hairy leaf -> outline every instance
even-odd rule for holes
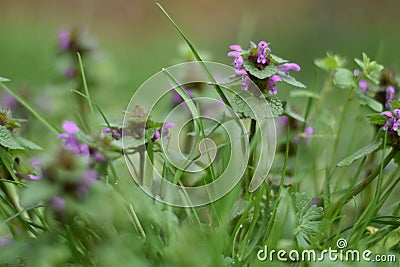
[[[257,78],[262,80],[270,77],[277,73],[278,73],[278,69],[274,66],[270,65],[261,70],[257,68],[257,66],[251,61],[246,61],[243,66],[249,73]]]
[[[12,134],[6,127],[1,125],[0,128],[0,145],[6,148],[13,150],[17,149],[22,150],[24,149],[19,143],[12,135]]]
[[[383,115],[379,114],[369,114],[371,115],[367,115],[367,120],[368,118],[369,122],[377,125],[382,126],[385,124],[387,117]]]
[[[339,87],[342,88],[348,88],[354,86],[355,86],[354,75],[352,72],[346,69],[342,68],[338,68],[335,73],[333,79],[334,84]]]
[[[340,161],[337,165],[339,167],[343,166],[347,166],[351,165],[354,161],[370,154],[380,148],[380,147],[382,143],[382,139],[379,138],[372,143],[358,150],[354,153],[347,157],[346,157]]]
[[[373,110],[377,112],[382,112],[383,108],[381,103],[380,103],[374,99],[363,94],[359,94],[358,97],[359,100],[362,105],[366,105],[369,107]]]

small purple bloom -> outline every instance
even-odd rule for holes
[[[62,128],[68,133],[73,134],[79,132],[80,129],[78,127],[74,122],[70,121],[64,121]]]
[[[36,181],[41,179],[43,177],[39,175],[29,174],[27,175],[30,180]]]
[[[114,135],[114,139],[115,137],[117,141],[118,140],[122,138],[122,129],[118,129],[114,128],[112,130]],[[107,127],[108,128],[106,128],[102,131],[105,133],[111,133],[111,129]]]
[[[243,57],[239,56],[234,59],[235,71],[236,74],[241,75],[247,74],[247,73],[243,66],[244,61]]]
[[[236,51],[231,51],[230,53],[229,51],[227,55],[230,57],[236,57],[234,58],[240,57],[240,53]]]
[[[257,63],[260,63],[265,64],[267,61],[266,57],[265,57],[267,53],[267,49],[269,52],[268,43],[264,41],[260,41],[258,45],[258,52]]]
[[[242,49],[240,45],[233,45],[229,46],[230,49],[235,51],[240,52],[242,51]]]
[[[396,90],[392,85],[389,85],[386,90],[386,92],[385,99],[386,97],[385,105],[387,108],[391,108],[390,101],[392,101],[393,100],[395,96]]]
[[[55,196],[50,200],[50,204],[55,211],[57,212],[61,212],[65,209],[66,205],[66,202],[64,198],[59,196]]]
[[[283,72],[287,75],[291,74],[290,73],[290,70],[293,70],[297,72],[300,71],[300,66],[298,64],[294,63],[284,63],[284,64],[277,66],[278,70]]]
[[[67,69],[64,74],[66,78],[72,78],[75,74],[75,69],[72,67],[71,67]]]
[[[62,29],[58,32],[57,38],[58,37],[60,49],[61,51],[65,51],[69,49],[71,43],[70,36],[70,32],[68,30]]]
[[[394,109],[393,112],[387,111],[381,113],[381,115],[388,117],[382,129],[386,131],[388,130],[397,132],[400,128],[400,109]]]
[[[75,135],[75,133],[79,132],[80,130],[74,122],[70,121],[65,121],[62,128],[68,133],[63,133],[59,135],[58,134],[58,139],[65,139],[64,146],[67,150],[75,154],[87,156],[91,155],[90,154],[89,146],[87,144],[81,143]]]
[[[386,116],[390,118],[393,117],[392,113],[389,111],[385,111],[380,114]]]
[[[157,139],[161,138],[161,135],[165,136],[168,141],[169,137],[169,133],[168,129],[173,127],[177,124],[174,122],[166,122],[161,128],[161,129],[156,131],[152,139],[153,139],[154,142]]]
[[[366,93],[368,89],[368,82],[365,80],[361,80],[359,83],[359,87],[360,87],[363,93]]]
[[[304,132],[304,135],[307,137],[311,137],[314,133],[314,127],[310,126],[306,127],[306,128]]]
[[[269,93],[272,94],[277,94],[277,91],[275,87],[277,82],[283,81],[282,80],[278,75],[274,75],[270,77],[267,82],[266,87],[269,88]]]
[[[361,71],[359,69],[355,69],[353,73],[355,77],[359,77],[361,75]]]
[[[31,166],[35,168],[40,166],[41,164],[41,160],[38,158],[33,158],[29,160],[31,161],[30,162]]]
[[[0,105],[4,108],[8,108],[12,110],[16,108],[18,106],[18,102],[15,98],[14,96],[9,93],[5,91],[3,95],[2,93],[1,99],[1,103]]]

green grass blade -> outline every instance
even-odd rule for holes
[[[86,96],[87,96],[88,103],[92,116],[95,117],[92,101],[92,100],[89,93],[86,77],[84,70],[84,69],[81,56],[80,53],[77,53],[77,55],[81,72],[82,80]]]
[[[197,51],[194,46],[175,22],[172,18],[162,6],[158,3],[156,3],[156,4],[164,14],[167,17],[174,27],[185,41],[191,50],[196,59],[197,60],[198,60],[212,83],[217,92],[225,104],[229,107],[231,107],[231,106],[228,100],[220,87],[213,76],[208,69],[204,63],[204,62]]]

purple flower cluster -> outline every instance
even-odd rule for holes
[[[273,61],[270,57],[270,52],[269,43],[264,41],[260,41],[256,47],[246,51],[242,49],[241,45],[231,45],[229,48],[234,51],[229,51],[228,56],[234,58],[233,62],[235,74],[242,75],[242,89],[247,91],[249,84],[249,79],[255,82],[259,85],[261,90],[269,89],[269,94],[277,94],[276,83],[282,81],[281,75],[290,75],[290,70],[296,71],[300,71],[300,65],[293,63],[285,63],[275,66],[277,69],[277,73],[265,79],[261,80],[248,73],[244,64],[247,60],[253,62],[256,67],[260,70],[264,69],[266,67],[271,65]]]
[[[91,148],[86,144],[82,142],[78,139],[76,135],[80,130],[74,122],[70,121],[64,121],[62,128],[66,132],[59,135],[57,139],[64,139],[64,146],[66,150],[78,155],[87,156],[91,158],[96,162],[105,161],[105,156],[100,152],[93,148]]]
[[[154,142],[157,139],[161,138],[161,135],[165,136],[168,140],[169,138],[169,133],[168,129],[173,127],[177,124],[174,122],[165,122],[162,127],[158,130],[157,129],[152,139]]]
[[[383,127],[381,128],[386,131],[388,131],[386,130],[397,132],[400,128],[400,109],[395,109],[391,112],[392,111],[385,111],[380,114],[383,115],[387,117],[386,121]]]

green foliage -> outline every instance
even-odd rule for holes
[[[382,112],[383,110],[383,105],[374,99],[370,97],[363,94],[360,94],[357,96],[360,102],[360,104],[365,105],[366,105],[372,109],[373,111],[378,112]]]
[[[379,138],[370,144],[358,150],[357,151],[341,160],[337,165],[338,167],[347,166],[351,165],[355,160],[362,158],[372,153],[380,148],[382,144],[382,139]]]
[[[0,77],[0,82],[9,82],[10,80],[8,78]]]
[[[318,94],[307,90],[291,90],[290,92],[290,96],[296,98],[300,98],[304,97],[307,98],[313,98],[318,99],[320,98]]]
[[[270,53],[269,56],[272,62],[277,64],[281,64],[289,62],[288,60],[281,58],[280,57]]]
[[[358,59],[353,59],[356,63],[362,70],[365,76],[371,81],[375,84],[378,85],[379,83],[380,73],[383,69],[384,67],[376,62],[377,61],[371,61],[371,60],[364,52],[363,54],[363,58],[362,60]]]
[[[375,124],[381,126],[383,126],[385,124],[387,117],[383,115],[379,114],[369,114],[371,115],[367,115],[367,119],[368,119],[370,123]]]
[[[344,66],[345,62],[345,60],[339,56],[337,55],[333,55],[329,53],[327,53],[327,56],[323,58],[316,59],[314,60],[314,64],[319,68],[328,72],[333,71]]]
[[[354,78],[354,76],[352,72],[346,69],[342,68],[337,68],[334,74],[333,82],[334,80],[335,85],[341,88],[346,88],[355,87],[356,85]]]
[[[278,69],[274,66],[271,65],[266,67],[262,69],[257,68],[257,66],[251,61],[245,61],[243,65],[244,67],[249,73],[257,78],[262,80],[270,77],[278,73]]]
[[[321,220],[323,216],[323,208],[315,205],[311,205],[312,199],[308,197],[305,193],[297,192],[293,194],[293,199],[295,206],[297,226],[295,229],[293,234],[295,235],[298,245],[302,248],[306,248],[310,246],[314,239],[320,231],[321,224]]]
[[[257,98],[249,92],[243,91],[234,96],[232,105],[235,111],[235,112],[242,113],[244,117],[255,119],[264,119],[272,117],[270,116],[276,117],[282,114],[284,110],[282,102],[276,97],[271,95],[263,95]],[[270,105],[266,107],[266,101]]]
[[[302,88],[306,88],[306,86],[291,76],[284,74],[286,73],[280,72],[279,71],[279,75],[284,83],[291,85],[295,87]]]
[[[14,150],[19,149],[17,150],[22,150],[24,149],[18,141],[14,137],[10,131],[4,126],[0,125],[0,145],[4,147],[9,149]]]

